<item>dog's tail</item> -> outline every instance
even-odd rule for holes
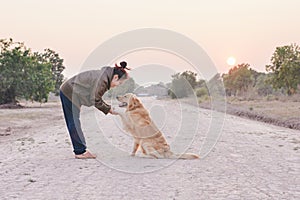
[[[199,159],[200,158],[199,155],[191,153],[185,153],[183,154],[173,154],[172,156],[173,158],[182,159]]]

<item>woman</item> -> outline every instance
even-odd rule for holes
[[[68,131],[70,135],[75,155],[75,158],[81,159],[96,158],[96,156],[90,152],[86,150],[86,144],[84,136],[81,128],[80,119],[80,108],[82,105],[90,107],[90,106],[94,106],[105,114],[116,114],[111,107],[103,101],[102,97],[106,91],[117,86],[121,85],[127,78],[128,80],[128,75],[125,69],[127,69],[127,63],[123,61],[119,67],[116,63],[115,67],[104,67],[99,70],[93,70],[80,73],[63,83],[60,88],[60,96],[65,119],[67,125]]]

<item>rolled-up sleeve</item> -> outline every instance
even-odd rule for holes
[[[106,103],[102,100],[102,98],[97,99],[96,97],[95,106],[95,107],[101,111],[105,114],[108,114],[111,109],[111,106]]]
[[[96,89],[95,96],[95,107],[101,111],[105,114],[108,114],[111,108],[111,105],[109,105],[105,102],[103,101],[102,97],[107,90],[108,90],[107,84],[108,83],[104,82],[99,85],[100,86]]]

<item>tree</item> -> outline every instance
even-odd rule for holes
[[[197,81],[196,84],[196,88],[205,87],[206,87],[206,81],[202,79],[201,79]]]
[[[187,82],[184,78],[180,77],[172,80],[172,84],[170,89],[168,93],[173,98],[180,98],[187,97],[189,94],[188,90],[188,86]]]
[[[25,98],[26,100],[37,101],[42,103],[47,101],[49,92],[54,90],[55,82],[53,78],[52,69],[52,63],[46,60],[41,58],[40,54],[36,53],[32,53],[24,44],[19,42],[15,42],[11,39],[7,40],[1,38],[0,43],[0,104],[5,104],[9,103],[16,104],[18,103],[17,98]]]
[[[12,39],[7,40],[0,40],[0,80],[1,84],[0,93],[0,104],[8,103],[17,104],[16,96],[21,96],[26,86],[24,82],[28,80],[26,80],[27,69],[23,67],[31,64],[32,60],[29,54],[30,54],[30,50],[25,47],[23,43],[14,43]]]
[[[43,53],[37,55],[45,62],[50,63],[53,79],[55,82],[55,86],[54,93],[57,95],[59,95],[59,89],[61,84],[62,84],[64,77],[62,73],[65,68],[65,67],[63,64],[63,59],[60,58],[58,53],[48,48],[49,49],[45,49]]]
[[[191,94],[193,94],[193,90],[197,84],[196,77],[197,74],[193,72],[189,71],[185,71],[185,72],[172,75],[172,79],[173,78],[169,92],[169,95],[173,98],[180,98],[187,97]]]
[[[223,74],[223,77],[224,85],[226,89],[226,94],[230,96],[232,95],[236,95],[241,94],[247,91],[247,90],[251,85],[253,82],[251,74],[252,76],[252,74],[250,70],[249,69],[250,65],[248,64],[243,63],[236,66],[235,66],[229,70],[228,74]]]
[[[30,73],[28,73],[26,88],[24,95],[25,99],[33,101],[41,102],[47,102],[48,98],[49,92],[53,92],[55,89],[55,80],[53,80],[53,76],[51,68],[52,67],[51,63],[47,62],[43,62],[39,61],[37,57],[33,57],[33,61],[31,67],[29,67]]]
[[[194,89],[197,84],[196,77],[197,75],[198,74],[191,71],[184,71],[184,72],[180,74],[180,77],[184,78],[189,83],[191,87],[192,88]]]
[[[266,70],[272,72],[272,77],[270,80],[270,82],[275,89],[283,88],[287,90],[287,94],[290,95],[296,93],[297,87],[300,83],[300,48],[297,44],[292,44],[288,46],[277,47],[271,58],[271,65],[266,65]]]
[[[267,83],[267,81],[270,76],[270,74],[260,73],[257,77],[256,82],[254,88],[258,95],[263,96],[265,96],[269,95],[273,93],[273,89],[271,85]]]
[[[197,88],[196,91],[196,96],[198,97],[207,96],[208,95],[208,91],[207,87],[200,87],[202,88]]]
[[[210,97],[211,96],[225,96],[225,90],[224,85],[221,74],[218,73],[216,74],[208,81],[206,85],[208,86],[206,86],[208,89]]]

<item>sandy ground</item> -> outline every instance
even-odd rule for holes
[[[12,110],[6,109],[0,110],[0,180],[0,199],[300,199],[300,138],[299,131],[275,126],[230,115],[226,116],[220,138],[215,146],[207,156],[203,153],[203,143],[210,128],[217,127],[219,122],[214,122],[211,111],[172,101],[143,99],[152,116],[165,135],[173,150],[179,153],[185,151],[199,153],[203,158],[199,160],[159,160],[129,156],[133,142],[130,136],[122,132],[119,117],[110,115],[106,116],[92,108],[83,108],[81,119],[89,149],[98,155],[97,160],[80,160],[74,159],[69,138],[59,103],[49,103],[39,107]]]

